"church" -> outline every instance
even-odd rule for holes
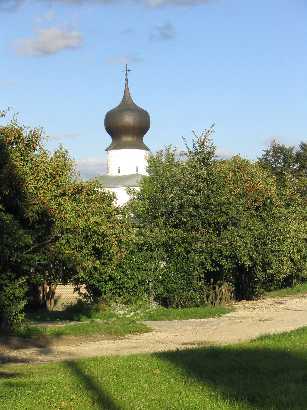
[[[142,176],[147,175],[147,162],[150,151],[148,147],[144,144],[143,138],[150,128],[150,117],[148,112],[135,104],[130,93],[128,81],[128,69],[126,64],[125,77],[125,85],[123,98],[118,106],[107,112],[104,123],[106,131],[110,135],[112,140],[110,145],[106,148],[107,154],[107,174],[97,178],[104,185],[106,189],[114,193],[116,197],[117,206],[123,206],[130,198],[126,188],[138,188]]]

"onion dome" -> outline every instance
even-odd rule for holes
[[[106,131],[112,138],[112,144],[105,150],[126,149],[140,149],[149,151],[149,148],[144,144],[143,139],[144,136],[148,131],[150,127],[150,117],[147,111],[136,105],[132,99],[128,84],[128,70],[126,65],[125,91],[121,103],[115,108],[107,112],[104,123]]]

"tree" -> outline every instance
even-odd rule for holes
[[[298,176],[307,177],[307,143],[303,142],[302,141],[299,145],[298,149],[296,151],[297,174]]]
[[[130,206],[130,211],[136,220],[139,234],[143,241],[143,248],[147,250],[142,259],[148,259],[144,266],[153,265],[151,281],[156,300],[166,305],[184,306],[202,303],[208,285],[226,282],[234,287],[237,298],[252,298],[267,289],[280,286],[305,275],[304,223],[302,201],[296,191],[289,186],[285,187],[283,195],[279,195],[279,188],[273,175],[258,164],[243,159],[238,156],[228,160],[216,160],[215,155],[215,148],[211,141],[213,129],[209,129],[194,141],[192,147],[188,148],[185,160],[176,159],[175,151],[170,148],[151,157],[148,169],[149,176],[143,179],[140,190],[135,196]]]
[[[298,147],[288,146],[281,144],[274,140],[273,140],[269,147],[264,151],[262,156],[258,160],[261,166],[268,170],[277,177],[277,182],[282,185],[289,183],[289,180],[292,180],[291,184],[295,184],[299,193],[306,199],[307,193],[307,145],[305,142],[301,142]]]
[[[298,165],[296,159],[295,146],[288,146],[279,143],[275,140],[273,140],[270,145],[268,149],[264,150],[263,155],[259,159],[260,164],[265,168],[270,170],[273,174],[279,177],[283,177],[288,173],[293,174],[298,170]]]
[[[90,290],[95,288],[95,279],[101,275],[108,275],[113,268],[118,252],[118,238],[120,238],[121,224],[117,209],[113,205],[113,196],[105,191],[97,181],[81,181],[67,152],[61,147],[51,154],[44,147],[44,135],[42,129],[28,129],[14,120],[0,128],[0,228],[1,260],[0,271],[1,280],[0,291],[0,321],[3,325],[12,327],[22,319],[23,306],[30,301],[34,302],[35,289],[39,289],[40,303],[52,307],[55,287],[57,283],[87,284]],[[19,295],[18,313],[10,313],[11,303]]]

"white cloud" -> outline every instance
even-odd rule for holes
[[[150,39],[153,40],[163,41],[172,39],[175,37],[176,33],[174,26],[170,23],[164,23],[166,24],[159,25],[153,28],[153,29],[150,35]]]
[[[36,35],[32,38],[26,38],[18,40],[15,45],[15,49],[18,55],[29,56],[44,56],[54,54],[66,49],[76,49],[81,47],[83,42],[82,36],[80,32],[71,30],[67,30],[56,27],[50,27],[52,28],[41,29],[37,30]]]
[[[216,157],[220,159],[229,159],[236,155],[235,153],[226,149],[220,148],[217,147],[216,152]]]
[[[106,174],[107,170],[107,161],[101,158],[90,157],[88,158],[84,158],[77,160],[76,161],[77,169],[80,173],[81,177],[85,179],[93,178],[93,177],[101,175]]]

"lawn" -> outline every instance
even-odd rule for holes
[[[121,319],[132,319],[141,321],[146,320],[174,320],[203,319],[213,317],[217,317],[232,311],[231,307],[218,306],[214,307],[210,306],[203,306],[187,308],[165,308],[161,306],[148,304],[143,302],[127,305],[116,305],[106,306],[92,305],[80,302],[79,303],[68,307],[62,311],[41,311],[28,314],[28,320],[33,323],[42,321],[47,322],[55,322],[68,320],[71,321],[86,321],[94,319],[106,320]]]
[[[105,410],[120,409],[150,409],[154,410],[177,409],[226,410],[230,409],[251,410],[269,410],[306,409],[307,397],[307,327],[285,334],[262,337],[253,342],[223,347],[212,347],[147,355],[135,355],[123,357],[105,357],[43,365],[20,365],[12,364],[3,366],[0,372],[0,409],[28,410],[35,409]]]
[[[63,336],[84,336],[99,335],[119,337],[124,336],[129,334],[142,333],[150,331],[150,328],[144,324],[131,319],[121,318],[123,319],[113,319],[106,321],[93,320],[86,322],[78,322],[59,325],[59,324],[52,326],[32,326],[26,325],[16,332],[15,335],[24,338],[29,338],[34,339],[43,337],[51,339]]]
[[[291,287],[280,289],[273,291],[267,292],[266,295],[268,297],[279,297],[292,296],[307,294],[307,282],[303,283],[301,283]]]
[[[65,311],[44,311],[28,314],[27,320],[27,324],[17,331],[14,335],[23,338],[44,340],[45,342],[61,336],[89,336],[96,335],[119,337],[131,334],[142,333],[150,331],[150,327],[143,323],[144,320],[176,320],[218,317],[231,311],[230,308],[219,306],[215,307],[205,306],[190,308],[174,309],[176,308],[151,307],[145,304],[141,304],[119,307],[100,307],[96,305],[91,306],[84,303],[80,303],[76,305],[70,306]],[[42,325],[42,321],[47,323]]]
[[[218,306],[214,307],[208,306],[199,306],[201,307],[183,308],[179,309],[171,308],[167,308],[159,307],[155,309],[145,311],[140,314],[139,317],[144,320],[154,320],[152,321],[161,320],[175,320],[198,319],[204,319],[212,317],[217,317],[225,314],[231,312],[231,309],[228,307]]]

